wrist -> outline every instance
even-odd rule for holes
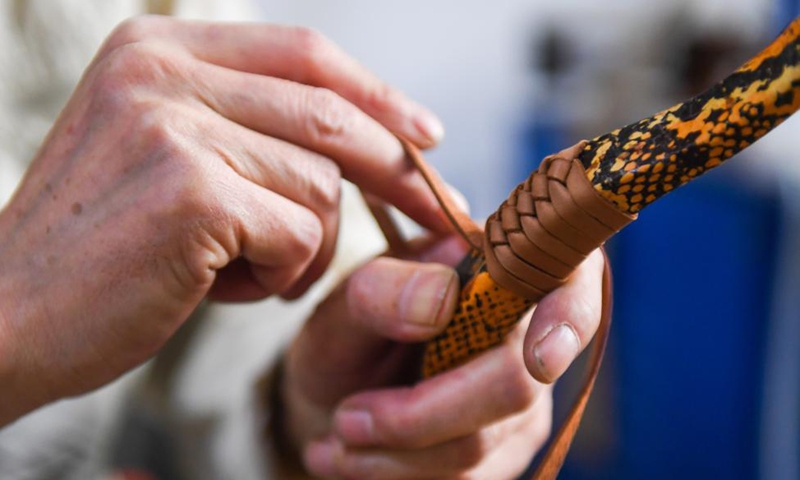
[[[42,375],[34,372],[31,366],[32,362],[25,360],[31,358],[34,346],[24,340],[22,330],[26,319],[24,299],[27,297],[12,285],[14,268],[7,268],[6,264],[0,260],[0,393],[0,428],[10,423],[27,413],[47,403]]]

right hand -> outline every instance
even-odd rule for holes
[[[461,365],[427,379],[418,380],[421,352],[418,342],[431,341],[450,321],[460,296],[456,271],[444,265],[456,265],[466,253],[462,239],[452,235],[448,240],[418,242],[407,260],[379,257],[358,268],[320,303],[285,353],[283,374],[275,387],[283,410],[273,426],[282,459],[290,458],[293,449],[308,472],[325,478],[380,479],[490,479],[517,478],[548,437],[552,418],[552,389],[548,384],[556,380],[594,336],[600,322],[603,258],[598,250],[579,266],[567,283],[544,297],[529,318],[524,318],[501,343]]]
[[[0,214],[0,387],[5,397],[0,408],[0,425],[47,402],[93,389],[129,370],[157,351],[206,295],[229,301],[255,300],[277,293],[295,298],[324,272],[333,254],[337,233],[340,175],[393,204],[427,228],[443,233],[449,228],[420,175],[405,160],[404,150],[391,132],[402,134],[421,147],[431,147],[443,133],[436,117],[378,79],[318,33],[306,29],[258,24],[198,23],[159,17],[144,17],[124,22],[99,51],[36,157],[14,197]]]

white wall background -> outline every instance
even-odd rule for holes
[[[267,21],[310,26],[320,30],[377,73],[438,113],[445,123],[447,133],[444,143],[429,156],[446,178],[467,194],[477,215],[489,214],[519,180],[513,164],[519,157],[516,142],[522,119],[533,116],[532,98],[538,86],[537,80],[527,69],[531,39],[550,20],[586,39],[580,50],[583,58],[626,65],[646,43],[647,35],[666,15],[682,10],[697,21],[697,28],[734,28],[743,35],[754,35],[768,22],[771,2],[763,0],[685,0],[655,1],[633,0],[409,0],[401,2],[382,2],[371,0],[257,0]]]

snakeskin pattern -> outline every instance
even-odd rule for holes
[[[800,20],[794,20],[772,44],[725,79],[692,99],[637,122],[591,140],[579,157],[597,191],[624,212],[635,213],[667,193],[720,164],[759,139],[800,108]]]

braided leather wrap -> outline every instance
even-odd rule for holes
[[[586,177],[583,166],[575,159],[586,143],[582,142],[576,146],[544,159],[539,169],[515,189],[499,210],[489,217],[485,230],[486,240],[484,247],[488,272],[499,285],[535,302],[551,291],[564,284],[569,276],[588,255],[636,217],[617,210],[615,206],[598,195]]]
[[[427,377],[456,366],[502,341],[526,311],[548,293],[564,284],[569,276],[588,255],[621,229],[635,219],[635,215],[624,213],[598,194],[587,178],[583,166],[576,158],[587,143],[581,143],[544,159],[539,169],[516,188],[496,212],[486,222],[483,254],[472,259],[476,274],[462,287],[460,302],[451,325],[427,345],[423,366],[423,376]]]

